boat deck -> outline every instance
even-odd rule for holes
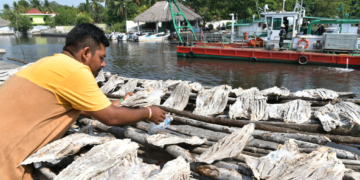
[[[198,43],[194,46],[177,46],[177,52],[178,56],[199,57],[225,58],[252,61],[282,62],[292,63],[296,63],[300,64],[298,59],[302,58],[302,62],[304,61],[305,57],[309,60],[304,64],[317,64],[334,66],[345,67],[347,66],[355,68],[360,67],[360,54],[333,54],[318,52],[299,52],[291,50],[285,50],[281,51],[277,50],[267,50],[263,48],[257,47],[247,47],[237,44],[230,44],[208,43]]]

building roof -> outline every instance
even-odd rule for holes
[[[34,8],[30,9],[26,14],[40,14],[42,15],[45,14],[40,11]]]
[[[11,23],[1,18],[0,19],[0,27],[6,27]]]
[[[163,22],[172,21],[171,13],[170,10],[169,6],[164,10],[165,4],[166,6],[167,1],[158,1],[151,7],[133,19],[134,22]],[[189,8],[178,2],[177,3],[178,5],[185,16],[189,21],[200,20],[202,19],[199,15],[194,12]],[[173,2],[172,6],[175,14],[179,12]],[[182,22],[184,18],[180,16],[178,16]]]

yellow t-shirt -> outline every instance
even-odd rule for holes
[[[54,93],[59,103],[65,107],[71,107],[78,110],[87,111],[97,111],[105,108],[111,104],[104,94],[99,88],[89,67],[79,62],[64,54],[54,54],[56,55],[41,59],[29,67],[22,70],[15,74],[26,79]]]
[[[50,57],[46,57],[36,62],[12,76],[0,86],[0,137],[3,137],[0,141],[0,180],[18,180],[31,179],[31,173],[32,165],[24,166],[18,166],[24,159],[48,143],[62,137],[80,114],[80,110],[87,111],[97,111],[105,108],[111,105],[111,103],[102,92],[99,88],[88,66],[86,66],[64,54],[57,54]]]

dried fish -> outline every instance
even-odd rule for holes
[[[175,87],[175,86],[181,82],[183,81],[181,80],[169,80],[165,81],[165,82],[167,86],[167,88],[170,88],[168,89],[173,88]]]
[[[102,68],[101,71],[100,71],[95,79],[97,83],[100,82],[105,82],[105,76]]]
[[[223,85],[212,88],[213,89],[207,90],[203,88],[201,89],[196,100],[196,108],[193,113],[196,114],[200,115],[209,116],[217,114],[222,113],[226,106],[228,100],[228,96],[231,90],[231,86]]]
[[[240,86],[239,88],[233,89],[232,88],[231,93],[234,93],[236,96],[237,97],[244,91]]]
[[[111,94],[117,95],[124,96],[127,94],[125,93],[133,92],[135,89],[139,80],[135,78],[130,78],[132,79],[129,79],[127,83],[122,85],[121,85],[119,90]]]
[[[139,146],[138,144],[127,139],[121,140],[117,139],[101,145],[96,146],[76,160],[66,168],[58,174],[55,180],[64,180],[68,179],[71,180],[75,179],[79,180],[92,179],[105,179],[104,177],[111,176],[111,171],[115,171],[117,166],[122,168],[123,167],[127,167],[139,165],[144,165],[137,157],[137,150]],[[145,179],[150,173],[151,169],[145,165],[147,171],[143,174]],[[115,168],[115,170],[110,169]],[[138,176],[139,174],[134,175]]]
[[[272,119],[280,119],[284,121],[284,122],[301,124],[306,122],[310,120],[311,114],[311,103],[308,102],[303,100],[294,100],[287,103],[281,104],[268,104],[266,111],[266,115],[263,120]]]
[[[147,137],[147,142],[156,146],[164,147],[164,145],[172,144],[176,144],[183,143],[194,145],[199,145],[203,144],[208,140],[204,139],[200,139],[199,137],[195,136],[194,136],[187,138],[169,134],[155,134]]]
[[[337,126],[346,127],[352,128],[355,125],[359,126],[360,124],[360,106],[350,102],[340,102],[334,105],[329,104],[323,107],[322,107],[317,111],[313,115],[319,119],[325,131],[331,131],[331,129],[335,129]]]
[[[341,160],[338,160],[335,153],[328,153],[328,147],[323,147],[319,148],[315,151],[311,152],[310,154],[300,153],[297,145],[293,139],[288,139],[284,145],[279,145],[278,151],[274,151],[264,157],[259,158],[243,155],[247,164],[251,169],[256,179],[277,180],[304,179],[325,179],[340,180],[344,175],[345,171],[347,171],[344,165]]]
[[[255,129],[255,125],[252,123],[245,126],[240,130],[236,130],[231,134],[223,138],[213,145],[213,146],[208,149],[198,157],[196,157],[197,161],[201,162],[205,162],[209,164],[210,164],[216,160],[218,160],[226,158],[230,158],[234,157],[242,151],[252,137],[251,135]]]
[[[323,100],[330,99],[337,99],[339,96],[337,92],[331,90],[320,88],[318,89],[311,89],[299,91],[295,92],[293,95],[298,97],[313,98],[319,98]]]
[[[276,86],[271,88],[265,89],[260,91],[261,94],[265,96],[273,95],[282,96],[289,96],[290,94],[290,90],[286,89],[288,88],[283,87],[279,88]]]
[[[147,180],[190,180],[190,175],[191,173],[190,168],[190,164],[186,162],[184,158],[182,156],[178,156],[175,160],[170,161],[166,163],[160,173],[154,175],[149,177]]]
[[[189,82],[180,82],[175,88],[173,92],[170,96],[163,104],[163,106],[169,107],[172,108],[179,110],[184,110],[189,100],[190,94],[190,89],[188,83]]]
[[[231,119],[242,118],[246,118],[251,120],[252,121],[258,121],[263,119],[266,114],[266,109],[267,105],[266,100],[267,102],[267,98],[261,95],[259,90],[256,88],[253,88],[245,90],[238,92],[238,97],[236,101],[233,105],[230,105],[229,115]]]
[[[201,90],[202,86],[201,84],[197,82],[192,82],[194,83],[189,84],[190,89],[193,91],[197,92]]]
[[[115,89],[118,84],[123,83],[123,80],[116,75],[112,76],[111,76],[109,80],[100,88],[103,93],[105,93],[105,94],[110,92]]]
[[[131,96],[125,100],[124,101],[122,104],[123,106],[136,107],[144,107],[154,105],[160,105],[161,99],[161,97],[165,95],[165,91],[161,89],[159,89],[153,90],[150,89],[141,91],[136,92],[133,96]]]
[[[20,165],[25,165],[33,163],[37,163],[46,162],[46,164],[50,164],[54,165],[60,162],[64,158],[77,152],[83,147],[87,145],[96,145],[105,143],[111,141],[116,138],[109,134],[101,134],[101,136],[96,136],[80,133],[74,133],[76,134],[69,135],[63,138],[48,144],[24,160]]]

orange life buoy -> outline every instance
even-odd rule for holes
[[[300,46],[300,43],[304,41],[306,42],[306,47],[305,45],[304,49],[307,49],[309,45],[310,44],[308,40],[304,38],[305,39],[302,39],[298,41],[298,45],[296,46]]]

